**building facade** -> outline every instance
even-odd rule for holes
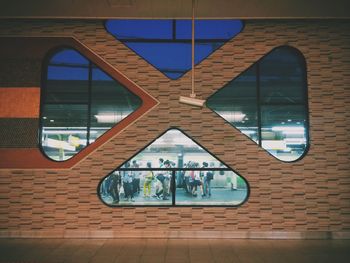
[[[350,24],[348,20],[244,20],[245,26],[241,33],[217,50],[196,67],[196,95],[205,100],[276,47],[290,46],[299,50],[305,58],[308,100],[309,138],[309,149],[302,159],[292,162],[283,162],[275,158],[205,106],[200,108],[179,103],[178,97],[189,95],[191,84],[191,72],[176,80],[169,79],[107,32],[102,20],[34,20],[2,20],[0,27],[0,230],[0,236],[39,237],[114,237],[137,236],[162,237],[242,237],[341,238],[350,236],[350,134]],[[250,195],[245,203],[237,207],[110,207],[101,202],[97,192],[97,187],[102,179],[171,127],[179,128],[219,159],[246,179],[250,187]],[[73,47],[109,74],[123,83],[142,99],[143,103],[140,109],[127,117],[103,136],[100,141],[87,147],[74,157],[64,162],[51,161],[40,151],[38,134],[39,128],[40,99],[45,58],[50,50],[61,46]]]

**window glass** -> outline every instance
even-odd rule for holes
[[[138,20],[122,19],[120,20],[108,20],[105,25],[108,32],[143,58],[168,77],[172,79],[177,79],[191,69],[191,59],[192,55],[191,50],[192,27],[191,20]],[[241,20],[195,20],[195,64],[199,63],[229,40],[236,36],[243,29],[243,24]]]
[[[41,138],[42,147],[46,155],[52,159],[58,161],[62,161],[70,158],[87,145],[87,128],[88,104],[44,104],[42,110],[43,114],[42,121],[42,127]]]
[[[134,111],[141,105],[141,100],[118,82],[99,69],[75,50],[66,48],[58,51],[52,55],[47,65],[47,72],[45,81],[42,88],[41,125],[40,133],[42,149],[47,156],[53,160],[62,161],[69,159],[85,147],[96,140],[100,136]]]
[[[253,140],[258,143],[259,139],[257,113],[257,108],[256,67],[254,66],[234,80],[230,82],[207,100],[207,106],[213,110],[232,125],[241,131]]]
[[[285,106],[265,105],[261,107],[261,117],[262,126],[261,130],[262,138],[262,147],[279,159],[285,161],[292,161],[299,158],[304,153],[307,144],[306,135],[307,127],[306,129],[305,109],[303,105],[287,105]]]
[[[209,171],[179,171],[179,177],[184,179],[185,183],[184,182],[185,187],[178,187],[176,191],[176,204],[181,205],[238,205],[242,203],[242,200],[245,200],[247,196],[247,185],[243,178],[239,176],[233,171]]]
[[[105,178],[101,183],[99,187],[99,194],[103,202],[111,206],[130,205],[226,205],[238,205],[244,202],[248,195],[248,185],[244,179],[225,165],[178,129],[170,129],[119,168],[114,171]]]
[[[50,60],[50,64],[54,65],[57,64],[61,64],[66,66],[69,65],[73,65],[81,67],[84,66],[88,66],[89,64],[89,60],[87,59],[78,52],[72,49],[64,49],[63,51],[53,54]]]
[[[275,50],[261,60],[259,63],[261,101],[263,103],[305,103],[305,86],[304,81],[305,67],[301,57],[296,54],[294,50],[286,48],[280,48]]]
[[[234,20],[230,19],[224,20],[218,20],[212,19],[214,20],[195,20],[195,40],[198,41],[226,40],[226,41],[230,39],[236,35],[242,30],[243,24],[241,20]],[[183,39],[192,40],[192,20],[175,20],[176,24],[176,39]]]
[[[114,80],[101,70],[94,67],[92,70],[91,93],[91,112],[90,119],[91,123],[90,128],[90,143],[94,142],[99,137],[105,132],[130,114],[139,107],[141,103],[140,99],[126,89],[118,82]]]
[[[207,106],[274,156],[283,161],[294,161],[300,158],[307,149],[308,141],[308,120],[306,75],[305,60],[298,50],[287,46],[283,46],[275,49],[236,78],[231,81],[207,100]]]
[[[112,19],[106,21],[105,25],[108,31],[112,34],[116,36],[120,40],[125,40],[134,39],[134,40],[141,39],[139,40],[146,39],[173,39],[173,34],[172,30],[173,26],[173,20],[165,20],[151,19],[153,20],[145,19],[140,20],[132,19]]]

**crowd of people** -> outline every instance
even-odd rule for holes
[[[134,202],[136,196],[141,194],[141,181],[143,185],[143,197],[146,199],[151,198],[155,198],[159,200],[169,200],[172,190],[174,186],[172,180],[172,170],[155,171],[149,170],[144,171],[136,170],[116,170],[102,182],[100,190],[102,198],[109,197],[113,198],[112,204],[118,204],[123,196],[124,201]],[[190,196],[195,197],[199,194],[203,197],[211,197],[212,193],[211,188],[211,182],[214,178],[215,172],[210,170],[215,165],[211,162],[210,167],[207,162],[203,162],[201,166],[198,162],[189,161],[182,166],[185,168],[200,168],[204,169],[199,171],[189,170],[180,170],[175,172],[175,184],[177,188],[184,188],[186,193]],[[160,158],[159,161],[159,168],[175,168],[176,164],[174,162]],[[131,164],[128,161],[123,168],[139,168],[139,164],[134,159]],[[146,166],[148,169],[152,168],[152,162],[147,162]],[[232,183],[230,188],[234,191]]]

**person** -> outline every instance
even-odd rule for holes
[[[201,192],[201,193],[203,197],[203,185],[200,176],[200,172],[198,171],[190,171],[194,173],[192,173],[193,183],[192,196],[197,196],[197,189],[199,185]],[[195,163],[194,166],[194,168],[198,168],[199,167],[199,163]]]
[[[168,196],[170,195],[169,193],[170,185],[171,171],[165,171],[163,175],[164,177],[162,184],[163,192],[163,200],[169,200]],[[167,168],[171,168],[171,164],[169,160],[166,160],[164,163],[164,167]]]
[[[113,199],[112,204],[118,204],[120,200],[119,197],[119,192],[121,184],[121,177],[119,172],[115,171],[109,176],[110,178],[109,188],[108,190],[112,198]]]
[[[132,171],[132,177],[133,179],[132,183],[133,189],[133,194],[139,194],[140,192],[140,171]],[[132,163],[131,168],[139,168],[139,166],[136,160],[133,160]]]
[[[164,172],[165,171],[161,171],[157,173],[155,185],[155,194],[156,195],[152,196],[160,200],[162,195],[164,191],[163,190]],[[163,158],[159,158],[159,168],[164,168],[164,160]]]
[[[206,192],[207,188],[206,190],[206,177],[207,171],[203,170],[204,171],[200,171],[200,178],[202,186],[202,197],[205,197],[207,193]],[[201,168],[204,169],[208,167],[208,163],[207,162],[203,162]]]
[[[133,196],[134,198],[133,191],[133,183],[132,185],[133,179],[131,171],[124,171],[123,178],[122,178],[124,190],[125,196],[125,201],[130,201],[134,202]],[[130,163],[128,161],[125,165],[125,168],[129,168],[130,167]]]
[[[231,190],[233,191],[237,190],[237,177],[236,173],[232,172],[231,175],[232,173],[231,182]]]
[[[204,193],[205,197],[207,194],[210,198],[211,194],[211,181],[213,180],[214,176],[214,171],[205,171],[204,184],[203,189],[204,187]],[[203,165],[204,168],[208,167],[208,163],[204,162]],[[214,165],[212,162],[210,166],[213,167]]]
[[[104,179],[101,185],[101,194],[103,198],[104,198],[108,197],[109,193],[108,192],[108,188],[110,179],[109,175],[108,177]]]
[[[188,194],[192,192],[192,177],[190,175],[192,171],[184,171],[184,185],[186,193],[188,193]],[[190,168],[192,167],[191,162],[190,160],[188,163],[184,165],[184,168]]]
[[[154,178],[154,176],[153,171],[147,171],[145,177],[145,179],[143,189],[144,193],[144,197],[150,197],[151,193],[151,185]],[[151,162],[147,162],[147,168],[151,168]]]

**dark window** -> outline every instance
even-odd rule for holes
[[[119,19],[117,20],[108,20],[105,25],[108,32],[135,52],[168,77],[172,79],[178,79],[191,68],[191,43],[192,31],[191,20],[141,20]],[[243,25],[242,20],[195,20],[195,64],[199,63],[221,46],[241,32]]]
[[[268,54],[243,73],[229,83],[213,95],[207,101],[207,106],[218,114],[223,118],[277,158],[284,161],[294,161],[298,159],[303,155],[307,148],[308,142],[308,118],[307,95],[306,72],[305,60],[299,51],[291,47],[283,46],[275,49]]]
[[[209,153],[181,131],[177,129],[170,129],[123,165],[111,173],[100,182],[98,193],[102,201],[108,205],[112,206],[135,205],[154,205],[158,206],[167,205],[199,205],[212,206],[216,205],[227,206],[236,206],[241,204],[247,199],[249,192],[248,184],[245,180],[235,172]]]
[[[49,58],[46,66],[47,70],[42,88],[41,125],[40,133],[41,139],[41,145],[43,150],[47,156],[54,160],[61,161],[67,160],[73,156],[86,146],[93,142],[105,132],[138,108],[141,104],[141,100],[135,95],[129,91],[118,82],[110,77],[84,57],[78,52],[72,49],[61,49]]]

